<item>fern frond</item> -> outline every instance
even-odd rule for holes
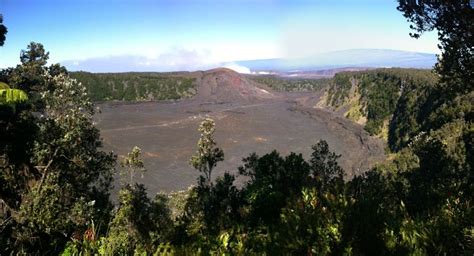
[[[28,98],[27,94],[23,91],[19,89],[0,89],[0,105],[7,104],[15,104],[23,102],[24,102],[29,99]]]
[[[11,87],[7,86],[9,85],[3,82],[0,82],[0,89],[8,89]]]

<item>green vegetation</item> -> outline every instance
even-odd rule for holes
[[[374,70],[357,72],[344,72],[336,74],[327,92],[328,93],[327,104],[332,107],[339,108],[348,106],[349,110],[346,114],[347,117],[357,121],[362,115],[368,120],[365,124],[365,129],[371,134],[379,134],[388,133],[388,139],[390,148],[394,150],[400,149],[408,143],[408,139],[420,132],[421,123],[425,121],[427,117],[429,106],[433,100],[433,95],[430,95],[438,81],[437,77],[432,71],[426,70],[404,69],[378,69]],[[389,122],[388,131],[383,129],[385,122]]]
[[[21,54],[21,65],[0,72],[0,79],[14,89],[23,91],[28,97],[21,102],[14,101],[0,105],[0,254],[11,255],[310,255],[474,255],[474,193],[473,152],[474,146],[472,62],[472,8],[467,1],[429,1],[421,3],[400,0],[399,9],[416,25],[419,32],[436,28],[442,42],[443,58],[437,68],[440,80],[432,80],[426,71],[382,70],[358,73],[346,73],[336,76],[328,100],[334,106],[342,106],[351,95],[356,95],[361,112],[367,115],[369,130],[376,132],[386,120],[390,120],[389,144],[395,151],[390,160],[350,180],[344,180],[337,156],[323,140],[314,145],[309,160],[294,152],[284,157],[275,151],[261,156],[254,153],[245,158],[238,171],[247,182],[238,188],[231,173],[211,180],[212,169],[225,157],[213,136],[215,122],[206,119],[200,126],[201,137],[191,163],[202,174],[197,183],[185,193],[174,193],[171,198],[161,195],[149,198],[143,185],[134,183],[133,176],[146,171],[137,146],[122,160],[121,171],[123,178],[116,207],[112,205],[109,196],[116,158],[113,154],[102,152],[99,132],[92,123],[94,107],[87,95],[87,89],[70,78],[60,65],[45,66],[48,56],[41,44],[33,43]],[[461,32],[451,31],[454,23]],[[169,205],[176,205],[176,209],[169,209]]]
[[[92,122],[94,107],[86,96],[85,88],[77,84],[64,73],[55,74],[51,71],[56,69],[44,66],[48,57],[41,44],[31,43],[26,51],[22,51],[21,65],[6,71],[3,75],[8,77],[12,89],[23,90],[28,96],[27,102],[16,104],[15,111],[9,111],[10,106],[0,105],[0,158],[0,217],[1,229],[0,246],[2,253],[13,252],[21,254],[36,254],[40,252],[47,254],[56,254],[62,251],[66,242],[65,234],[82,233],[95,219],[103,230],[112,205],[109,200],[109,193],[115,159],[113,155],[100,151],[101,142],[99,132]]]
[[[196,153],[191,157],[190,163],[194,168],[204,175],[204,180],[201,181],[209,185],[212,181],[212,170],[216,167],[217,163],[224,160],[224,154],[222,149],[218,148],[214,139],[215,124],[212,119],[207,119],[202,122],[198,130],[201,132],[201,137],[198,142],[198,149]]]
[[[71,72],[70,76],[85,86],[90,96],[91,100],[96,101],[116,100],[123,101],[140,101],[163,100],[174,100],[193,96],[195,92],[194,78],[172,74],[154,73],[137,73],[133,72],[127,73],[100,73],[100,74],[84,72]]]
[[[253,75],[248,77],[258,83],[266,85],[274,90],[279,91],[299,92],[312,91],[317,91],[325,87],[329,83],[330,79],[325,78],[317,79],[293,78],[285,78],[277,76],[271,75],[259,75],[257,76]]]
[[[196,92],[195,78],[187,74],[173,73],[132,72],[124,73],[100,73],[78,72],[69,72],[70,77],[76,80],[85,86],[92,101],[141,101],[164,100],[173,100],[192,97]],[[275,76],[248,76],[253,80],[259,83],[266,85],[275,90],[280,91],[316,91],[321,89],[329,83],[330,79],[311,79],[289,78],[283,78]]]
[[[3,46],[6,38],[5,34],[6,35],[8,30],[7,29],[3,24],[3,17],[0,13],[0,46]]]
[[[15,104],[26,101],[28,97],[24,91],[17,89],[0,89],[0,104]]]
[[[396,151],[407,145],[412,137],[429,127],[426,123],[431,109],[435,108],[437,93],[434,89],[440,78],[430,70],[390,68],[365,71],[345,72],[337,73],[333,79],[288,79],[275,76],[249,76],[253,80],[266,85],[278,91],[317,91],[327,87],[326,104],[335,109],[344,109],[346,117],[356,122],[362,123],[370,134],[379,136],[388,141],[390,149]],[[461,104],[467,105],[467,101]]]
[[[355,122],[360,122],[361,118],[362,119],[362,121],[365,116],[363,112],[363,108],[360,102],[360,96],[356,95],[351,102],[348,103],[349,107],[350,107],[348,111],[346,112],[345,116],[349,119]]]
[[[2,82],[0,82],[0,89],[10,89],[10,88],[6,83]]]

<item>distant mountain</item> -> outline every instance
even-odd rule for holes
[[[143,56],[131,55],[98,57],[80,60],[65,60],[60,63],[72,71],[105,72],[128,72],[132,71],[141,72],[197,71],[221,67],[229,68],[240,73],[263,72],[275,72],[279,73],[283,72],[300,71],[298,72],[327,70],[345,68],[371,68],[390,67],[413,68],[432,68],[436,61],[436,55],[433,54],[381,49],[357,49],[353,50],[347,50],[324,53],[306,58],[288,59],[273,59],[253,60],[213,63],[208,62],[208,56],[191,51],[181,51],[171,54],[163,54],[154,58]]]
[[[435,54],[412,52],[395,50],[381,49],[354,49],[324,53],[305,58],[285,59],[274,59],[258,60],[238,61],[234,63],[249,68],[252,72],[267,71],[285,72],[294,71],[302,71],[332,69],[347,67],[358,67],[369,68],[390,67],[413,68],[424,68],[428,69],[433,67],[437,60]]]

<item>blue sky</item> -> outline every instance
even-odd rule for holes
[[[4,47],[0,49],[0,68],[14,65],[19,62],[19,52],[31,41],[41,42],[50,53],[50,62],[74,63],[87,60],[100,60],[106,58],[137,61],[137,65],[159,62],[176,68],[190,69],[222,62],[252,59],[306,57],[324,52],[365,48],[391,49],[437,53],[436,33],[430,33],[417,40],[408,37],[409,25],[398,11],[394,0],[315,0],[309,1],[285,0],[120,0],[0,0],[0,12],[9,31]]]

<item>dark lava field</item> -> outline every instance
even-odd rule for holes
[[[384,160],[384,142],[367,134],[361,126],[327,110],[314,107],[320,99],[322,93],[287,93],[275,92],[232,71],[224,69],[219,69],[203,72],[197,72],[197,94],[192,98],[178,101],[130,103],[104,103],[99,105],[101,113],[96,115],[96,121],[103,137],[105,150],[112,150],[121,157],[128,152],[136,145],[142,149],[142,154],[147,170],[143,178],[136,180],[145,184],[151,194],[161,191],[173,191],[185,189],[195,183],[199,173],[189,165],[189,159],[195,151],[199,135],[197,129],[201,121],[208,117],[216,121],[216,142],[224,150],[225,160],[218,164],[213,174],[214,178],[227,171],[236,174],[242,159],[253,152],[262,155],[275,149],[283,155],[293,152],[301,153],[308,159],[311,152],[311,146],[321,139],[326,140],[333,151],[342,155],[339,162],[346,172],[347,179],[361,173],[378,161]],[[242,178],[237,177],[237,182],[242,182]]]

